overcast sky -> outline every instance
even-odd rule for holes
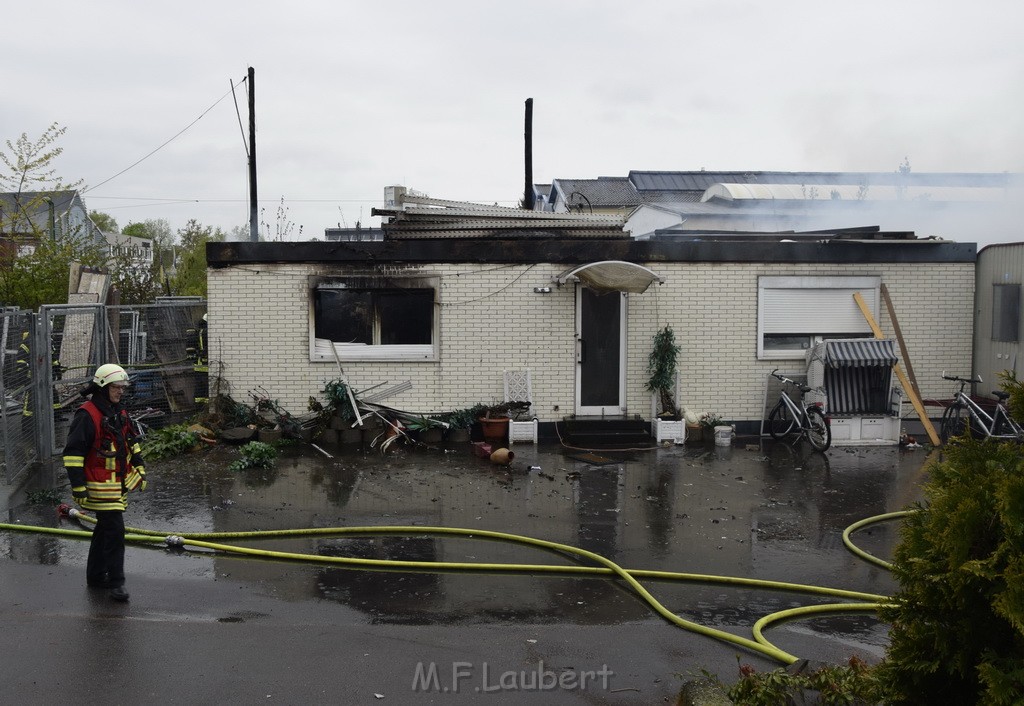
[[[255,67],[258,186],[265,219],[273,224],[282,197],[296,238],[323,237],[324,227],[372,223],[369,210],[381,204],[385,185],[402,184],[439,198],[514,205],[523,193],[523,101],[534,98],[534,181],[626,175],[631,170],[737,170],[894,171],[906,157],[914,171],[1024,172],[1024,4],[1017,0],[897,0],[848,2],[735,0],[418,1],[232,2],[179,0],[175,3],[52,0],[43,4],[8,3],[3,11],[4,60],[0,140],[39,136],[54,120],[67,128],[55,166],[62,178],[85,180],[87,207],[114,215],[119,225],[161,217],[179,229],[189,218],[227,230],[248,222],[247,156],[230,87]],[[209,111],[191,127],[133,168],[113,178]],[[238,91],[238,107],[247,126],[245,86]]]

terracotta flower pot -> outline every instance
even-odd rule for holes
[[[479,421],[481,425],[483,435],[485,439],[507,439],[509,418],[480,418]]]

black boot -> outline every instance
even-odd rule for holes
[[[112,599],[119,602],[127,602],[129,599],[129,594],[123,586],[117,586],[110,590],[109,594]]]

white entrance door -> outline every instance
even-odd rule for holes
[[[576,406],[578,416],[620,415],[625,413],[626,294],[618,292],[599,294],[590,288],[577,285],[576,317],[577,345]]]

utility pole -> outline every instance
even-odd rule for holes
[[[258,242],[258,209],[257,186],[256,154],[255,117],[255,90],[254,71],[253,67],[248,67],[248,97],[249,119],[249,175],[250,197],[250,242]]]
[[[523,208],[527,210],[534,210],[535,198],[533,186],[532,161],[532,128],[533,98],[527,98],[525,104],[525,180],[524,189]]]

